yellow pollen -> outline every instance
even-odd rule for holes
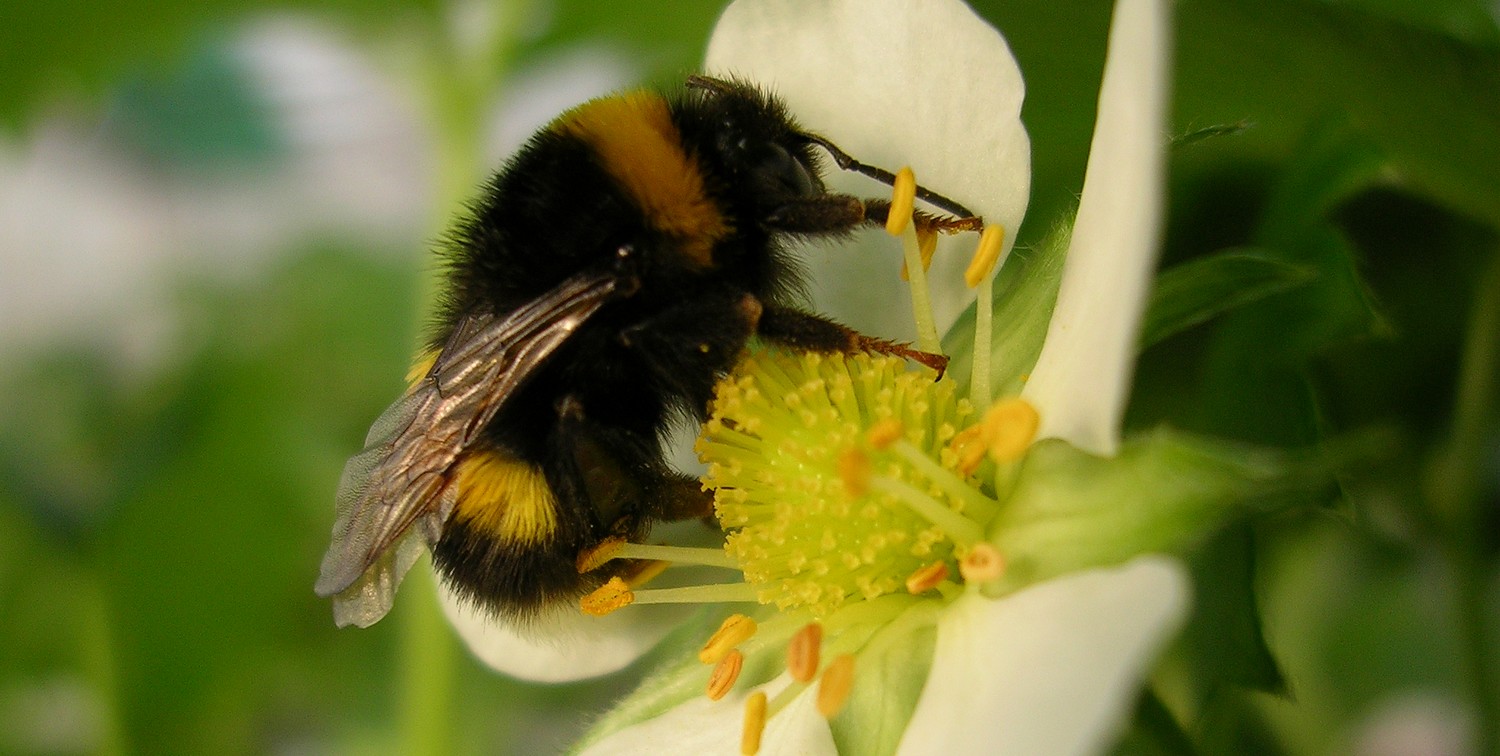
[[[837,463],[838,473],[850,498],[858,498],[867,492],[871,473],[871,461],[867,455],[856,449],[849,449],[840,454]]]
[[[795,681],[804,683],[809,682],[816,676],[819,664],[823,631],[821,624],[814,622],[805,626],[793,636],[789,643],[787,653],[787,665],[789,673]]]
[[[706,695],[712,701],[718,701],[726,695],[738,679],[743,667],[744,655],[737,649],[733,649],[718,662],[711,673],[706,688]]]
[[[998,462],[1012,462],[1021,458],[1030,446],[1036,435],[1039,425],[1039,416],[1035,408],[1025,400],[1018,397],[998,401],[987,410],[981,423],[982,433],[992,459]]]
[[[976,425],[965,429],[956,434],[950,443],[950,448],[955,454],[957,458],[957,470],[965,476],[971,475],[977,470],[987,451],[982,435],[981,426]]]
[[[826,718],[831,718],[839,712],[847,701],[852,688],[855,656],[849,654],[844,654],[834,659],[823,673],[817,693],[816,706],[820,714]]]
[[[626,540],[617,536],[611,536],[603,540],[594,546],[579,552],[576,559],[576,568],[581,575],[594,571],[612,559],[625,546]]]
[[[882,450],[888,447],[904,435],[905,429],[900,421],[893,419],[887,419],[876,422],[867,432],[867,439],[874,448]]]
[[[916,595],[934,589],[948,577],[949,569],[946,562],[938,561],[921,568],[912,573],[905,581],[905,585],[909,593]]]
[[[634,596],[626,582],[619,577],[612,577],[606,584],[580,599],[580,609],[586,614],[593,616],[603,616],[633,603]]]
[[[745,756],[752,756],[758,752],[767,716],[767,695],[762,691],[757,691],[746,700],[741,741],[741,753]]]
[[[719,662],[737,646],[754,635],[757,629],[757,625],[754,620],[742,614],[734,614],[724,620],[720,627],[710,638],[699,651],[698,657],[704,664],[715,664]]]
[[[984,227],[978,247],[965,273],[965,282],[971,288],[976,286],[989,275],[999,258],[1004,240],[1004,227],[997,225],[991,224]]]
[[[637,589],[642,587],[661,574],[672,564],[663,560],[639,560],[628,569],[623,576],[630,588]]]
[[[911,221],[914,208],[916,185],[914,173],[910,167],[903,167],[896,175],[893,187],[893,194],[885,228],[891,236],[900,236]]]
[[[966,582],[973,583],[989,582],[998,578],[1005,572],[1005,559],[996,547],[987,542],[980,542],[973,545],[968,552],[960,561],[959,566],[960,574]]]

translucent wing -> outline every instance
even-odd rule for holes
[[[453,506],[454,494],[449,485],[449,469],[519,385],[615,293],[620,280],[617,274],[595,272],[576,275],[524,307],[499,319],[487,313],[466,316],[458,325],[428,374],[375,420],[361,452],[348,461],[341,477],[331,544],[323,560],[315,590],[320,596],[333,597],[336,624],[366,627],[387,614],[398,584],[425,547],[437,540]]]

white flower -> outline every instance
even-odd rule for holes
[[[877,653],[864,644],[876,685],[899,687],[903,668],[923,673],[902,707],[878,698],[862,716],[864,745],[906,753],[1088,753],[1107,747],[1126,718],[1143,675],[1186,613],[1188,588],[1183,569],[1171,558],[1133,555],[1167,545],[1162,532],[1203,519],[1178,508],[1162,516],[1175,524],[1127,512],[1119,529],[1093,518],[1102,496],[1127,509],[1134,503],[1117,495],[1165,471],[1202,462],[1166,451],[1163,461],[1127,450],[1118,461],[1120,422],[1133,366],[1136,334],[1154,265],[1160,225],[1168,15],[1162,0],[1118,0],[1089,167],[1053,316],[1023,396],[1041,417],[1040,440],[1025,470],[1012,470],[1009,507],[981,537],[1018,562],[1019,582],[992,599],[974,585],[933,605],[925,625],[937,627],[930,658],[916,627]],[[1019,117],[1024,85],[1004,39],[957,0],[825,1],[739,0],[726,11],[709,46],[708,71],[743,76],[777,91],[803,123],[867,162],[912,165],[923,183],[964,202],[1007,231],[1008,245],[1024,213],[1029,182],[1029,145]],[[648,719],[628,709],[589,745],[587,753],[737,753],[745,700],[759,690],[784,699],[761,736],[762,753],[833,753],[839,739],[810,699],[784,675],[714,703],[700,695]],[[936,301],[963,302],[954,288],[967,258],[940,250],[931,275]],[[948,324],[959,310],[951,305],[937,320]],[[858,674],[871,675],[862,657]]]

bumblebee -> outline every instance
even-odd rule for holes
[[[819,153],[829,154],[839,166],[891,184],[892,174],[852,159],[827,140],[800,128],[779,100],[747,83],[694,76],[678,92],[636,91],[598,99],[569,110],[534,136],[490,182],[445,243],[447,286],[426,356],[409,390],[374,422],[362,452],[348,461],[339,484],[336,523],[315,589],[333,600],[336,624],[368,626],[386,614],[402,576],[426,547],[438,574],[453,592],[505,622],[521,622],[555,601],[577,598],[627,567],[618,561],[581,574],[576,558],[610,536],[639,541],[654,522],[702,517],[712,513],[711,494],[664,462],[664,436],[677,420],[704,422],[715,382],[730,370],[752,338],[791,349],[824,352],[877,351],[904,355],[941,369],[945,359],[860,333],[795,306],[802,274],[789,248],[798,240],[847,234],[860,226],[885,224],[890,202],[826,192]],[[977,229],[982,224],[963,206],[920,188],[917,195],[950,215],[917,214],[918,227],[928,232]]]

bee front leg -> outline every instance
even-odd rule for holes
[[[835,321],[788,307],[766,306],[759,320],[757,332],[761,338],[799,350],[821,352],[872,352],[897,356],[909,359],[932,368],[941,376],[947,366],[948,358],[944,355],[925,352],[913,348],[906,344],[864,335]]]
[[[833,234],[850,231],[863,225],[884,227],[889,217],[891,202],[881,199],[863,199],[846,195],[822,195],[790,201],[774,209],[765,219],[766,225],[773,229],[796,234]],[[918,210],[913,213],[917,231],[924,234],[939,233],[951,234],[966,231],[982,231],[983,219],[974,216],[958,217],[932,214]]]

